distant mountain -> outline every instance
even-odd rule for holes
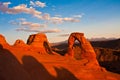
[[[92,38],[87,40],[92,41],[106,41],[111,40],[115,40],[117,38],[108,38],[102,37],[100,38]]]
[[[118,39],[113,40],[101,41],[91,41],[92,46],[97,47],[107,48],[114,49],[120,49],[120,38]]]
[[[63,44],[67,44],[68,42],[68,40],[63,41],[54,43],[50,43],[51,46],[57,46]]]
[[[94,38],[92,39],[88,39],[91,43],[93,47],[100,47],[105,48],[116,49],[120,49],[120,37],[119,39],[113,38]],[[64,40],[66,41],[63,41],[55,43],[51,43],[51,46],[57,46],[58,47],[59,45],[59,48],[67,47],[68,43],[67,45],[68,41],[69,40]],[[76,42],[76,44],[77,44],[77,43]]]

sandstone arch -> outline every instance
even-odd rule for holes
[[[85,36],[84,38],[84,33],[74,32],[73,34],[72,32],[68,40],[68,50],[67,54],[72,57],[74,57],[73,45],[74,45],[75,40],[78,40],[79,44],[80,42],[81,52],[81,58],[85,58],[89,60],[96,60],[96,55],[93,48],[88,40],[86,40]]]

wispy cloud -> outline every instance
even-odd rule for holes
[[[72,18],[66,17],[62,19],[64,20],[62,21],[73,22],[79,22],[81,20]]]
[[[42,16],[42,19],[46,20],[50,20],[51,19],[50,14],[46,13]]]
[[[63,18],[59,17],[51,17],[50,21],[55,24],[59,24],[65,22],[79,22],[81,20],[77,19],[76,19],[68,17]]]
[[[57,33],[62,31],[59,29],[49,29],[51,30],[47,30],[39,31],[42,33]]]
[[[6,7],[8,7],[9,4],[11,4],[11,2],[5,2],[0,4],[3,5]]]
[[[47,33],[57,33],[62,31],[59,29],[46,29],[47,25],[45,24],[34,23],[26,21],[22,21],[16,24],[19,24],[20,27],[15,30],[17,31],[21,31],[30,32],[34,32]],[[44,29],[46,30],[41,30]]]
[[[7,23],[9,23],[13,25],[19,25],[19,23],[13,20],[12,20]]]
[[[55,17],[62,17],[62,15],[55,15]]]
[[[31,30],[35,30],[40,28],[44,28],[48,26],[45,24],[34,23],[25,21],[21,22],[19,22],[19,24],[20,26],[25,27]]]
[[[15,6],[11,8],[7,7],[10,6],[8,5],[12,3],[9,2],[4,2],[6,3],[1,3],[0,7],[0,11],[5,12],[3,13],[14,14],[24,13],[33,15],[35,17],[40,19],[41,20],[47,20],[49,23],[58,24],[65,22],[79,22],[80,20],[75,18],[67,17],[62,17],[64,18],[60,17],[56,16],[57,17],[51,17],[49,13],[43,13],[39,11],[38,12],[35,8],[29,7],[31,8],[26,7],[28,6],[24,4],[21,4],[17,6]],[[34,4],[44,6],[42,7],[46,6],[45,3],[40,2],[42,3],[38,2],[40,1],[36,1],[35,3],[31,1],[30,0],[30,4],[33,5]],[[76,17],[82,17],[79,15],[75,15],[77,16],[73,16]]]
[[[29,14],[43,21],[43,22],[47,22],[45,23],[43,23],[39,24],[41,23],[37,23],[26,21],[26,19],[24,18],[19,18],[18,21],[11,21],[10,23],[14,25],[18,25],[21,26],[17,29],[15,30],[20,31],[35,32],[50,33],[56,32],[60,32],[62,30],[56,29],[51,29],[45,30],[41,30],[41,28],[43,29],[49,25],[50,24],[60,24],[67,22],[80,22],[80,19],[78,19],[82,17],[82,15],[75,15],[71,17],[62,17],[62,15],[56,15],[52,16],[48,13],[43,13],[40,11],[36,10],[35,6],[36,7],[40,7],[43,8],[47,5],[45,3],[38,1],[30,1],[30,3],[28,7],[27,4],[20,4],[16,6],[12,7],[10,7],[8,6],[12,3],[10,2],[6,2],[0,3],[0,11],[4,13],[11,14],[18,14],[22,13]],[[50,23],[48,24],[46,23]]]
[[[70,35],[71,34],[60,34],[62,35],[57,35],[61,37],[66,37]]]
[[[36,30],[40,28],[46,28],[48,26],[45,24],[36,23],[25,21],[27,20],[23,18],[18,18],[20,19],[16,19],[20,21],[13,21],[13,20],[8,23],[11,23],[12,25],[16,25],[20,26],[20,30],[23,29]]]
[[[75,18],[82,18],[85,14],[83,12],[82,14],[74,15],[72,16]]]
[[[18,20],[22,21],[26,21],[26,19],[24,18],[19,18]]]
[[[38,1],[32,2],[34,1],[30,1],[30,5],[33,7],[39,7],[43,8],[47,5],[45,3]]]
[[[19,22],[13,21],[13,20],[9,22],[14,25],[19,25],[20,27],[15,30],[17,31],[21,31],[30,32],[34,32],[47,33],[57,33],[62,31],[59,29],[46,29],[47,25],[46,24],[42,24],[25,21],[27,20],[23,18],[20,18],[16,20],[19,20]]]
[[[16,30],[16,31],[20,31],[31,32],[32,32],[45,33],[58,33],[62,31],[58,29],[54,29],[44,30],[34,30],[23,28],[19,28],[17,29]]]

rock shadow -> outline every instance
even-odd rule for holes
[[[0,43],[0,80],[31,80],[28,74],[22,67],[22,66],[13,54],[8,50],[3,48],[3,47]]]
[[[109,71],[120,74],[120,61],[102,61],[104,62],[99,62],[102,67],[104,67]]]
[[[49,72],[45,69],[43,65],[39,63],[36,59],[31,56],[25,56],[22,58],[23,64],[24,69],[28,72],[31,77],[32,80],[55,80],[55,78],[49,74]]]
[[[44,46],[47,53],[52,54],[52,50],[48,43],[49,42],[44,41],[43,46]]]
[[[57,74],[57,77],[51,75],[43,65],[44,64],[42,64],[35,59],[34,57],[30,56],[25,56],[22,58],[23,64],[24,69],[28,72],[31,77],[32,80],[78,80],[71,72],[64,68],[59,68],[61,69],[54,67],[54,68]]]
[[[73,75],[75,74],[73,74],[66,69],[62,67],[60,68],[54,67],[55,71],[57,72],[57,76],[56,80],[80,80],[78,79]]]

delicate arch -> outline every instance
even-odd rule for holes
[[[77,32],[75,33],[71,33],[71,34],[68,40],[68,55],[71,55],[69,56],[74,57],[74,55],[73,46],[76,40],[80,43],[81,43],[80,37],[85,35],[83,33],[79,33]]]
[[[90,43],[90,42],[86,40],[83,33],[75,32],[73,34],[72,32],[68,40],[68,50],[67,54],[72,57],[74,57],[73,45],[74,45],[76,39],[80,44],[81,50],[81,56],[82,58],[86,58],[91,59],[91,58],[96,59],[96,55],[93,48]]]

